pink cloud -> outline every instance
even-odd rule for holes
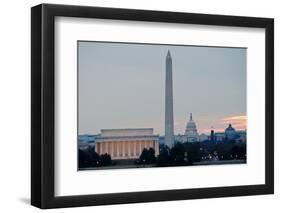
[[[247,116],[245,115],[240,115],[238,116],[232,116],[223,118],[223,124],[232,124],[232,126],[238,130],[245,130],[247,127]]]
[[[209,134],[212,128],[215,132],[224,132],[225,130],[228,126],[228,124],[230,124],[237,130],[245,130],[247,127],[247,116],[245,115],[237,115],[233,116],[229,116],[218,119],[211,120],[213,121],[211,123],[211,127],[209,121],[208,123],[209,125],[206,124],[202,122],[201,125],[201,127],[199,131],[202,133],[206,133]]]

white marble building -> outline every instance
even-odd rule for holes
[[[201,141],[199,139],[199,135],[197,131],[196,123],[195,123],[192,118],[192,114],[191,112],[190,117],[189,122],[188,120],[186,127],[185,132],[184,136],[185,135],[187,143],[188,142],[197,142]]]
[[[137,129],[102,129],[100,136],[96,136],[95,147],[95,151],[100,155],[106,153],[110,155],[112,159],[137,159],[141,154],[144,148],[154,148],[156,157],[159,153],[159,135],[153,135],[153,128],[139,128]]]

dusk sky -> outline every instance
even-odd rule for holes
[[[190,46],[156,45],[117,43],[91,42],[78,42],[78,77],[79,89],[78,98],[78,134],[99,134],[101,129],[128,128],[154,128],[154,133],[163,135],[164,131],[165,109],[165,60],[168,49],[170,50],[173,63],[174,128],[176,134],[183,134],[189,117],[189,113],[193,113],[193,119],[196,123],[199,133],[209,133],[212,126],[216,131],[223,131],[230,122],[237,130],[246,128],[246,48],[226,48]]]

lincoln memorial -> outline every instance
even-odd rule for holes
[[[153,128],[141,128],[135,129],[102,129],[100,135],[96,137],[95,146],[95,151],[100,155],[106,153],[110,155],[112,159],[137,159],[141,154],[144,148],[148,149],[152,147],[155,151],[155,156],[159,155],[159,135],[153,135]]]

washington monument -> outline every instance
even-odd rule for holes
[[[166,145],[171,148],[174,144],[174,128],[173,109],[173,88],[172,69],[172,58],[169,50],[166,57],[166,71],[165,90],[165,145]]]

